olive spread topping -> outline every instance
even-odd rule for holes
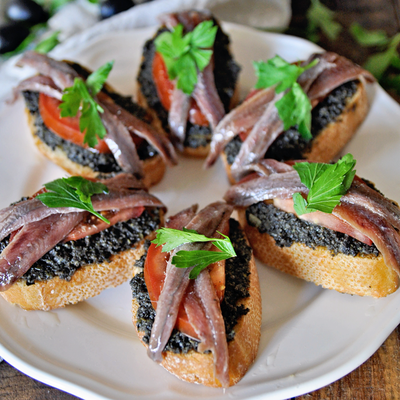
[[[229,235],[235,250],[237,257],[226,260],[225,266],[226,282],[224,297],[221,303],[221,309],[225,324],[227,339],[229,341],[233,340],[235,335],[234,328],[240,317],[247,314],[249,309],[240,304],[240,300],[249,296],[250,273],[249,268],[249,263],[251,258],[252,252],[246,241],[245,237],[237,221],[230,219],[230,231]],[[150,335],[155,316],[155,311],[151,303],[146,286],[143,271],[134,277],[130,283],[132,290],[133,297],[138,302],[139,306],[137,314],[137,329],[145,333],[142,340],[147,344],[149,343]],[[186,353],[191,350],[197,351],[198,341],[190,338],[181,332],[174,330],[164,350],[176,353]],[[136,266],[143,268],[146,255],[136,262]]]
[[[240,68],[233,59],[229,51],[229,38],[219,27],[214,44],[214,75],[217,91],[227,113],[230,108],[230,103],[235,91],[236,84],[240,70]],[[153,39],[148,40],[145,44],[143,50],[143,58],[138,77],[138,81],[140,85],[140,89],[149,107],[155,110],[165,131],[169,133],[168,118],[168,112],[161,103],[153,78],[153,60],[155,53],[155,46],[154,41],[156,37],[166,30],[166,28],[161,28]],[[193,125],[188,121],[186,132],[186,137],[184,142],[184,146],[193,148],[204,147],[210,143],[212,134],[210,127],[206,126]]]
[[[159,210],[155,209],[150,212],[146,210],[138,217],[127,221],[119,222],[100,232],[75,241],[61,242],[57,245],[34,264],[31,267],[21,278],[25,280],[27,285],[31,285],[38,281],[49,280],[57,276],[62,279],[69,281],[77,269],[82,266],[110,261],[111,256],[132,248],[137,243],[142,240],[152,232],[160,227]],[[0,253],[9,244],[9,236],[0,242]]]
[[[311,129],[311,133],[314,139],[329,123],[336,121],[346,106],[350,98],[354,95],[357,90],[357,81],[350,81],[340,86],[334,90],[312,110]],[[271,145],[265,154],[265,158],[272,158],[280,161],[300,159],[305,158],[305,155],[312,145],[312,140],[308,141],[301,136],[297,129],[293,127],[282,133]],[[231,165],[234,161],[241,148],[242,142],[239,136],[236,136],[224,149],[228,164]]]
[[[294,214],[283,211],[279,209],[272,204],[267,204],[263,202],[259,202],[250,206],[246,211],[247,222],[258,229],[260,233],[266,233],[273,237],[278,247],[290,247],[294,242],[302,243],[313,249],[319,246],[326,247],[334,255],[340,253],[353,256],[360,256],[367,255],[378,256],[380,253],[374,244],[370,245],[365,244],[354,238],[346,234],[332,230],[310,222],[299,219]]]

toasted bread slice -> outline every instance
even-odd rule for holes
[[[97,295],[101,293],[106,288],[118,286],[132,278],[133,274],[134,262],[141,257],[144,252],[143,240],[133,248],[111,257],[110,262],[104,262],[100,264],[93,264],[81,267],[75,272],[70,281],[67,281],[58,277],[45,281],[38,281],[34,284],[28,286],[23,279],[20,279],[6,291],[0,293],[4,299],[10,303],[18,305],[26,310],[43,310],[47,311],[53,309],[63,307],[70,304],[74,304]]]
[[[260,233],[258,229],[248,224],[245,209],[240,209],[238,213],[240,222],[254,251],[255,257],[267,265],[297,277],[314,283],[328,289],[333,289],[339,292],[363,296],[384,297],[396,291],[399,285],[399,277],[393,269],[386,265],[382,256],[354,256],[342,254],[333,255],[328,249],[320,246],[313,249],[301,243],[294,243],[289,247],[280,247],[275,244],[275,240],[268,233]]]
[[[335,159],[340,153],[345,146],[351,139],[356,132],[358,128],[364,120],[369,110],[369,104],[365,85],[365,81],[358,81],[356,92],[348,99],[342,112],[335,120],[331,122],[321,131],[312,140],[310,149],[303,154],[303,158],[315,162],[322,162],[326,163]],[[228,177],[230,183],[234,184],[235,180],[232,176],[226,154],[222,151],[221,155]]]
[[[78,175],[87,178],[96,178],[100,175],[104,176],[105,175],[94,170],[89,166],[84,166],[69,159],[66,153],[60,147],[56,147],[54,150],[41,140],[37,135],[37,130],[38,128],[35,123],[35,116],[30,113],[27,109],[26,113],[30,130],[33,136],[34,143],[40,152],[47,158],[59,166],[72,175]],[[153,157],[147,159],[143,161],[144,177],[143,181],[145,186],[148,187],[155,185],[161,180],[164,175],[166,169],[165,164],[160,155],[157,154]]]
[[[249,288],[248,292],[249,296],[239,301],[244,307],[249,309],[248,313],[240,317],[234,328],[235,335],[233,340],[228,342],[229,358],[229,366],[230,386],[236,384],[245,374],[255,359],[257,354],[261,332],[261,297],[257,269],[252,255],[249,264]],[[188,352],[179,354],[169,351],[163,352],[163,360],[161,364],[164,368],[179,378],[185,381],[195,383],[200,383],[207,386],[216,387],[221,387],[220,383],[214,374],[214,361],[212,353],[201,353],[194,350],[189,350]],[[145,334],[142,330],[138,330],[137,322],[137,314],[139,306],[138,301],[134,298],[132,302],[132,307],[133,323],[137,331],[139,337],[146,348],[148,346],[142,341]]]
[[[100,294],[105,289],[111,287],[115,287],[130,280],[134,275],[135,263],[145,252],[145,240],[152,240],[155,236],[155,230],[139,241],[132,244],[131,248],[112,255],[109,259],[101,263],[94,263],[81,266],[73,273],[70,280],[62,279],[57,276],[47,280],[35,280],[35,284],[27,285],[25,280],[21,278],[16,281],[8,290],[0,293],[5,300],[12,304],[16,304],[26,310],[42,310],[46,311],[82,301]],[[164,222],[164,211],[160,209],[159,222],[159,226],[163,226]]]

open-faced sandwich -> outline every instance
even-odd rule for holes
[[[396,203],[388,199],[369,182],[355,175],[353,157],[348,154],[335,164],[324,164],[303,162],[294,164],[283,163],[270,159],[263,160],[253,168],[256,172],[249,175],[229,189],[225,196],[226,201],[238,207],[240,220],[256,256],[265,263],[282,271],[325,287],[345,293],[383,297],[395,291],[399,286],[400,258],[400,209]]]
[[[62,178],[46,184],[45,188],[29,198],[21,200],[0,211],[0,293],[4,299],[25,309],[48,310],[76,303],[99,294],[104,289],[122,284],[132,278],[135,260],[139,259],[144,251],[144,240],[153,238],[156,230],[163,225],[163,218],[166,208],[157,198],[149,194],[142,183],[129,174],[120,174],[115,177],[100,181],[92,181],[79,177]]]
[[[29,123],[36,145],[42,153],[71,174],[92,178],[110,176],[123,172],[134,174],[138,179],[143,179],[146,186],[150,186],[161,180],[165,171],[165,164],[176,164],[176,155],[172,145],[165,135],[151,125],[151,118],[142,107],[133,102],[129,96],[122,96],[105,83],[107,77],[112,67],[112,63],[108,63],[92,73],[78,64],[54,60],[45,55],[29,51],[18,62],[19,66],[30,66],[37,70],[39,74],[23,81],[15,90],[22,92],[25,99]]]
[[[137,265],[136,275],[131,282],[133,294],[133,321],[141,341],[148,349],[148,355],[170,372],[183,380],[215,387],[227,387],[235,384],[242,378],[256,357],[260,338],[261,318],[261,303],[258,277],[251,249],[238,222],[230,218],[233,207],[223,202],[217,202],[209,205],[196,214],[197,205],[187,209],[168,219],[166,226],[157,232],[157,237],[149,247],[147,253]]]
[[[244,102],[224,117],[214,131],[209,155],[206,161],[206,166],[212,165],[221,154],[231,183],[239,180],[248,165],[258,162],[264,158],[270,158],[282,161],[297,159],[306,159],[318,162],[329,162],[335,158],[351,138],[367,114],[369,107],[365,84],[374,80],[371,74],[349,60],[334,53],[312,54],[307,61],[297,64],[290,64],[278,56],[264,62],[254,63],[258,79],[256,85]]]
[[[179,150],[190,156],[205,157],[208,153],[212,132],[224,115],[234,106],[237,99],[237,82],[240,69],[234,60],[229,48],[229,38],[222,30],[217,20],[208,11],[185,11],[160,17],[163,23],[153,38],[146,42],[143,51],[143,56],[138,77],[138,102],[144,107],[150,109],[164,131],[168,133]]]

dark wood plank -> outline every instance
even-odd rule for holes
[[[0,399],[5,400],[77,400],[78,398],[42,383],[31,378],[14,368],[5,361],[0,363]]]
[[[329,399],[352,400],[395,400],[400,399],[400,376],[398,372],[400,367],[400,325],[395,330],[373,356],[358,368],[343,378],[321,389],[302,396],[296,397],[296,400],[324,400]]]

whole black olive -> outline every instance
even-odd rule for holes
[[[105,19],[124,11],[128,10],[130,8],[134,5],[132,1],[133,0],[105,0],[101,2],[100,9],[100,14],[102,19]]]
[[[2,54],[15,50],[24,39],[29,35],[30,31],[28,28],[18,23],[10,23],[1,27],[0,28],[0,54]]]
[[[5,14],[8,19],[15,22],[21,22],[32,25],[48,21],[49,15],[39,4],[32,0],[11,0],[7,5],[5,10]]]

